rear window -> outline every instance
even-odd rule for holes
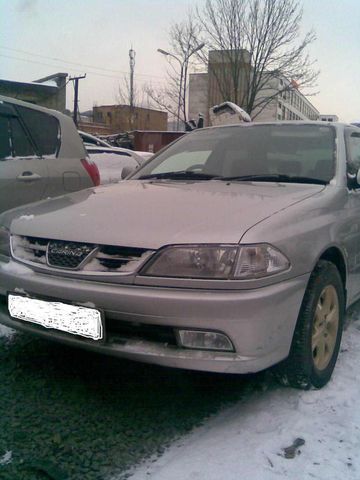
[[[58,120],[53,116],[42,112],[19,106],[16,107],[31,135],[37,147],[39,152],[42,156],[49,155],[56,155],[59,149],[60,143],[60,129]]]
[[[4,160],[16,157],[33,157],[37,156],[33,145],[27,133],[20,122],[18,117],[12,116],[4,116],[0,115],[0,160]]]
[[[19,119],[14,117],[10,119],[11,131],[11,139],[13,151],[13,155],[16,157],[33,157],[37,155],[31,142],[19,121]]]

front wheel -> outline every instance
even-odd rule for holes
[[[275,368],[276,377],[284,384],[297,388],[308,389],[312,387],[319,388],[323,387],[330,379],[336,363],[340,346],[345,312],[345,302],[344,287],[338,269],[330,261],[320,260],[311,276],[304,296],[296,326],[290,351],[289,357]]]

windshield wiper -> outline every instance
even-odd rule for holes
[[[207,174],[200,172],[189,171],[183,170],[184,171],[165,172],[143,175],[138,178],[139,180],[152,179],[171,179],[178,180],[176,179],[185,180],[189,179],[192,180],[209,180],[215,178],[219,178],[215,175],[211,174]]]
[[[223,177],[217,177],[224,181],[263,181],[272,182],[297,183],[311,183],[324,185],[328,184],[328,181],[316,178],[310,177],[297,176],[293,176],[282,174],[258,174],[254,175],[233,176]]]

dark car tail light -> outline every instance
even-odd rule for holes
[[[98,186],[100,183],[100,175],[99,170],[96,164],[89,159],[87,158],[83,158],[85,159],[81,159],[81,162],[90,176],[94,184],[94,186]]]

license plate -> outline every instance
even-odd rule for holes
[[[60,330],[71,334],[78,335],[95,340],[99,340],[103,338],[103,329],[101,315],[100,311],[92,308],[85,307],[66,304],[58,302],[47,301],[9,294],[8,299],[8,306],[10,315],[15,318],[32,323],[41,325],[46,328],[50,328]]]

